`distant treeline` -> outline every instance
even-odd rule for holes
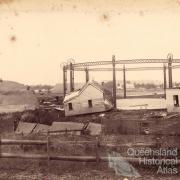
[[[32,85],[27,87],[30,87],[31,90],[40,90],[44,89],[49,90],[53,88],[53,86],[49,85]]]
[[[157,84],[159,85],[152,83],[140,83],[128,81],[125,83],[129,84],[133,84],[135,86],[133,87],[137,89],[140,88],[148,89],[159,88],[163,88],[163,84]],[[107,81],[109,82],[103,83],[105,88],[110,89],[112,89],[113,85],[113,82],[111,81]],[[178,83],[179,84],[180,86],[180,83]]]
[[[159,88],[163,88],[163,84],[155,85],[157,84],[151,83],[134,83],[134,87],[137,88],[141,88],[150,89]]]

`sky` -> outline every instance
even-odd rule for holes
[[[128,1],[116,0],[112,1],[108,0],[101,0],[97,1],[93,0],[71,0],[67,1],[63,0],[58,1],[54,0],[30,0],[0,0],[0,78],[31,85],[40,84],[48,84],[53,85],[57,83],[62,83],[62,70],[60,65],[72,57],[76,63],[81,62],[104,60],[111,60],[113,54],[118,59],[153,58],[167,58],[167,53],[173,53],[173,58],[180,58],[180,52],[179,48],[180,38],[180,1],[156,0],[149,1],[137,0],[126,0]],[[163,81],[163,72],[159,71],[138,72],[127,72],[127,80],[154,80]],[[90,78],[99,81],[112,80],[112,72],[90,72]],[[75,82],[85,82],[85,72],[75,72]],[[173,81],[180,81],[180,68],[173,71]],[[122,80],[122,72],[117,72],[117,80]],[[162,66],[162,64],[148,65],[140,66]]]

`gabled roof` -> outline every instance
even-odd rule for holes
[[[70,101],[72,99],[78,96],[79,96],[80,92],[80,90],[79,90],[72,92],[68,94],[67,93],[64,99],[64,102]]]
[[[91,81],[93,82],[88,82],[80,89],[76,91],[70,93],[66,95],[64,99],[64,103],[69,101],[75,98],[76,97],[77,97],[90,85],[91,85],[95,88],[99,90],[99,91],[103,93],[104,92],[103,87],[96,82],[97,81]]]
[[[54,131],[67,130],[79,130],[83,129],[84,125],[83,123],[71,122],[53,122],[51,128],[50,126],[50,131]]]
[[[17,128],[15,132],[15,134],[19,134],[23,133],[24,134],[28,134],[32,133],[33,129],[37,126],[37,123],[33,123],[23,122],[20,121]]]

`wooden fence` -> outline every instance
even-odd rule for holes
[[[47,136],[47,140],[46,141],[42,140],[25,140],[5,139],[1,139],[0,137],[0,158],[9,158],[28,159],[32,159],[47,160],[48,167],[48,171],[49,173],[50,161],[54,160],[65,161],[85,162],[98,162],[96,163],[103,162],[109,162],[109,157],[105,156],[100,156],[99,151],[99,147],[130,147],[126,145],[128,144],[115,145],[117,144],[109,143],[103,144],[103,142],[101,142],[100,143],[99,138],[95,141],[62,141],[57,143],[69,144],[76,143],[80,144],[85,143],[95,145],[96,149],[96,155],[92,156],[55,156],[50,154],[50,147],[51,145],[50,140],[50,136],[48,132]],[[1,152],[1,146],[4,145],[37,145],[35,146],[43,145],[47,147],[47,151],[46,154],[29,154],[7,153]],[[117,161],[122,159],[123,160],[130,162],[137,163],[139,163],[139,158],[133,157],[134,158],[128,157],[121,157],[123,158],[117,157],[111,157],[111,161],[112,159]],[[153,146],[155,145],[153,144],[141,144],[140,147]],[[177,165],[180,164],[180,160],[177,160]]]

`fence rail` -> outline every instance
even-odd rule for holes
[[[49,134],[54,133],[62,133],[75,132],[83,132],[85,130],[83,129],[77,129],[69,130],[71,129],[66,129],[64,130],[60,130],[48,131]]]
[[[79,141],[58,141],[59,144],[92,144],[93,145],[97,144],[101,147],[132,147],[130,146],[139,147],[154,147],[158,144],[156,143],[141,143],[131,144],[127,143],[121,144],[117,144],[116,142],[106,141],[105,142],[101,141],[101,142],[97,140],[89,140],[91,141],[85,140],[81,140]],[[47,145],[47,143],[51,144],[51,142],[50,140],[44,141],[46,140],[24,140],[8,139],[0,139],[0,145]]]
[[[68,161],[85,162],[97,162],[97,157],[95,156],[49,156],[49,160],[53,160]],[[6,153],[1,153],[0,156],[0,158],[10,158],[27,159],[34,159],[47,160],[48,156],[47,155],[35,154],[24,154]],[[139,163],[139,160],[141,159],[138,158],[122,157],[123,158],[110,156],[109,157],[103,156],[99,156],[98,158],[99,162],[109,162],[111,160],[115,161],[119,161],[123,160],[134,163]],[[178,165],[180,164],[180,160],[178,159],[176,162],[177,166]],[[148,158],[147,161],[152,161],[153,159]],[[158,159],[159,161],[162,159]]]
[[[47,141],[37,140],[23,140],[9,139],[0,139],[0,144],[3,145],[46,145],[47,143]]]
[[[50,135],[48,132],[47,136],[47,140],[46,141],[38,140],[25,140],[5,139],[1,139],[1,136],[0,139],[0,160],[1,158],[22,159],[27,159],[46,160],[47,162],[47,172],[49,173],[50,166],[50,162],[53,161],[59,161],[80,162],[94,162],[98,163],[102,162],[121,161],[128,161],[128,162],[137,164],[140,162],[140,158],[134,157],[121,157],[115,156],[117,157],[111,156],[100,156],[99,149],[99,147],[133,147],[128,144],[116,144],[112,142],[104,143],[98,138],[96,140],[90,141],[60,141],[57,143],[71,144],[71,143],[75,144],[84,143],[82,144],[87,143],[95,145],[96,149],[95,154],[94,156],[66,156],[52,155],[50,152],[50,148],[51,144],[50,139]],[[1,152],[1,145],[46,145],[47,149],[47,153],[43,154],[32,154],[20,153],[22,154],[16,153],[7,153]],[[140,144],[142,143],[135,145],[137,147],[154,146],[157,144]],[[180,159],[176,159],[176,165],[180,165]],[[147,161],[152,161],[153,159],[148,158]],[[158,159],[159,161],[162,159]]]

